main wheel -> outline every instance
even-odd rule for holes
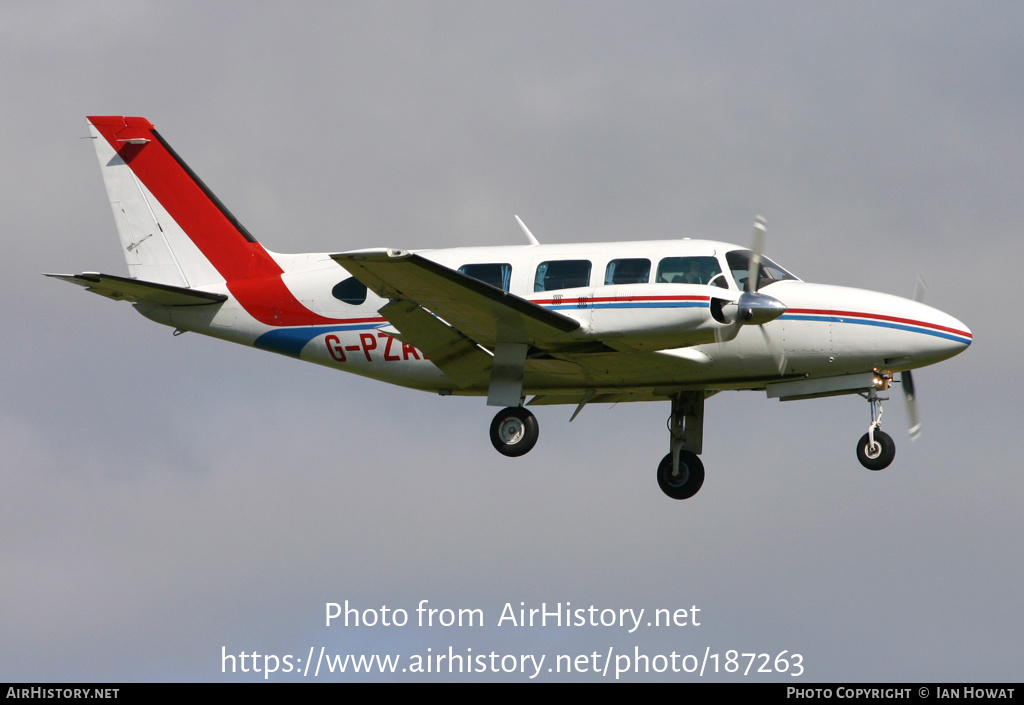
[[[889,435],[879,430],[875,430],[873,434],[875,442],[872,446],[868,433],[864,435],[857,444],[857,456],[860,463],[869,470],[876,471],[881,470],[889,466],[895,457],[895,443]]]
[[[663,492],[671,498],[679,500],[690,498],[700,490],[705,476],[704,467],[698,456],[691,452],[682,450],[679,457],[679,474],[673,476],[673,465],[671,453],[665,456],[658,467],[657,476],[659,485]]]
[[[539,435],[539,426],[534,414],[522,407],[508,407],[497,414],[492,421],[490,428],[490,439],[495,449],[501,454],[511,457],[519,457],[530,451],[537,442]]]

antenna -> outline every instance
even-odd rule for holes
[[[539,245],[540,243],[536,238],[531,232],[522,220],[516,214],[515,219],[523,231],[525,235],[529,241],[531,245]]]

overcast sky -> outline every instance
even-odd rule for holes
[[[1021,337],[1015,314],[1024,228],[1024,7],[1018,2],[158,2],[2,2],[0,221],[4,229],[5,371],[0,380],[0,681],[220,680],[223,652],[307,656],[311,648],[337,654],[546,654],[608,654],[801,653],[807,682],[1019,680],[1022,643]],[[703,490],[691,501],[671,502],[656,487],[655,468],[668,449],[667,403],[589,407],[570,425],[571,408],[541,407],[539,445],[521,460],[499,457],[486,438],[492,412],[481,399],[439,398],[158,326],[121,304],[40,276],[40,272],[126,272],[85,122],[87,114],[145,115],[256,237],[273,251],[336,251],[376,246],[423,248],[524,242],[512,215],[519,214],[543,243],[705,237],[746,245],[756,213],[769,220],[768,255],[803,279],[910,295],[919,271],[928,280],[927,301],[969,325],[976,341],[965,354],[916,374],[924,434],[910,443],[898,389],[885,408],[885,426],[899,444],[894,465],[879,474],[861,468],[853,450],[871,419],[858,396],[780,404],[760,393],[723,393],[706,403]],[[498,628],[504,604],[624,609],[700,608],[700,627]],[[325,627],[325,602],[409,610],[406,627]],[[487,624],[463,629],[413,627],[420,599],[437,608],[479,608]],[[695,674],[649,674],[651,679],[698,680]]]

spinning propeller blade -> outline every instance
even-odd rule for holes
[[[765,327],[763,325],[759,326],[767,346],[772,353],[773,359],[775,360],[777,369],[780,376],[784,375],[788,361],[787,356],[784,350],[780,350],[777,346],[775,346]]]
[[[902,371],[900,380],[903,387],[904,396],[906,403],[909,424],[908,433],[911,437],[915,441],[921,434],[921,423],[918,416],[916,402],[916,395],[912,376],[910,370]]]
[[[926,282],[922,274],[919,273],[916,281],[913,299],[916,302],[923,303],[926,286]]]
[[[766,221],[761,215],[755,218],[751,255],[748,266],[748,275],[746,285],[746,289],[747,293],[754,293],[757,289],[757,284],[760,274],[760,266],[766,235]]]
[[[922,425],[918,415],[916,400],[916,393],[912,375],[910,370],[902,371],[900,379],[903,389],[908,419],[908,433],[913,441],[921,435]],[[919,273],[916,282],[913,297],[914,302],[923,303],[926,285],[923,275]]]
[[[716,340],[719,345],[736,337],[742,325],[757,325],[774,357],[780,375],[784,374],[787,362],[785,353],[779,351],[773,343],[764,325],[782,315],[788,309],[783,303],[771,296],[757,292],[757,286],[760,276],[762,257],[767,231],[765,218],[757,215],[754,225],[753,239],[749,261],[745,290],[735,302],[727,302],[722,305],[722,310],[731,320],[716,330]]]

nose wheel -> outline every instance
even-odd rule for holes
[[[508,407],[499,412],[494,418],[490,427],[490,438],[493,446],[500,453],[509,457],[517,457],[527,454],[535,445],[539,436],[539,425],[534,415],[523,407]]]
[[[864,434],[857,446],[857,458],[865,468],[875,471],[881,470],[889,466],[895,457],[895,444],[893,440],[888,434],[876,429],[872,434]]]

